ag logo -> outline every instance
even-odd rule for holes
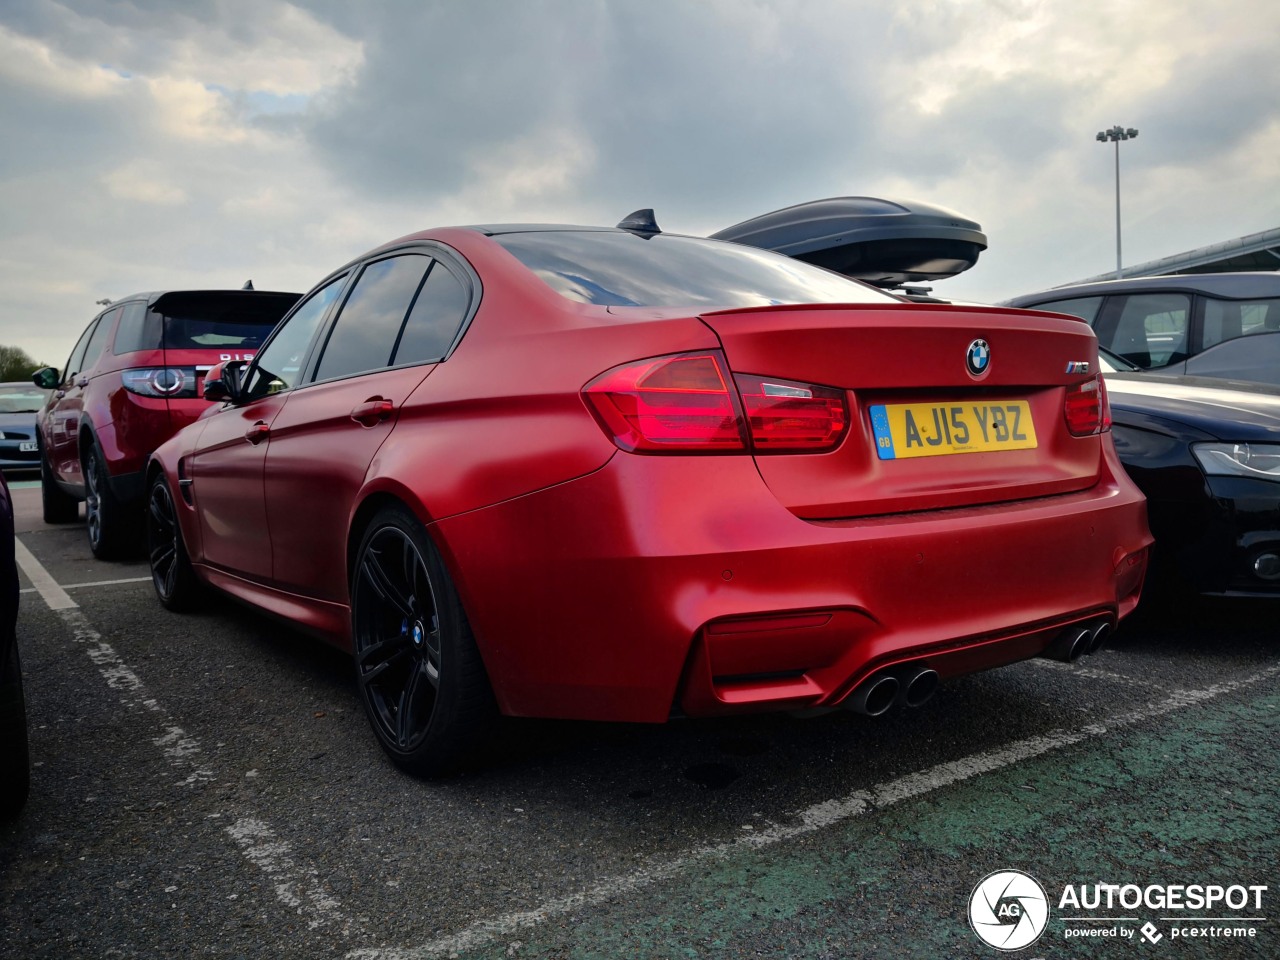
[[[1049,910],[1046,894],[1038,882],[1028,874],[1014,870],[1002,870],[988,875],[973,889],[968,906],[970,925],[979,938],[989,945],[1003,951],[1018,951],[1034,943],[1043,933],[1047,925]]]

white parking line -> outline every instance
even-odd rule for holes
[[[178,785],[192,787],[217,779],[212,771],[202,764],[202,746],[176,723],[155,698],[149,695],[141,679],[89,623],[83,612],[19,539],[15,544],[17,562],[51,610],[56,611],[73,633],[75,642],[82,645],[108,685],[130,712],[153,718],[159,727],[151,740],[169,764],[185,776]],[[298,865],[288,844],[277,839],[269,826],[259,819],[242,818],[226,830],[246,857],[272,879],[278,899],[306,919],[310,929],[337,923],[351,927],[337,900],[322,889],[316,870]]]
[[[1086,667],[1076,663],[1066,663],[1043,658],[1035,658],[1028,662],[1037,666],[1071,674],[1080,677],[1121,683],[1126,685],[1140,687],[1162,691],[1171,689],[1167,686],[1152,681],[1117,672],[1105,670],[1095,667]]]
[[[143,577],[115,579],[69,584],[61,586],[63,591],[76,589],[151,582],[151,576]],[[19,591],[24,594],[40,592],[38,587],[33,586]]]
[[[1104,735],[1109,732],[1205,702],[1276,676],[1280,671],[1280,664],[1242,679],[1197,689],[1173,691],[1165,698],[1138,709],[1077,728],[1028,738],[998,749],[982,752],[794,812],[791,823],[751,832],[733,841],[694,849],[675,857],[659,859],[631,874],[607,878],[578,893],[552,899],[532,909],[476,922],[456,934],[415,947],[358,949],[348,952],[346,960],[413,960],[460,953],[583,908],[621,898],[638,889],[676,877],[700,861],[728,859],[734,855],[769,846],[839,824],[881,808],[891,806],[1002,768]]]

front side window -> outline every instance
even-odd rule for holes
[[[76,374],[80,372],[84,356],[90,339],[100,322],[96,319],[85,330],[71,353],[62,377],[62,383],[69,383]]]
[[[787,256],[740,244],[666,234],[644,237],[624,231],[577,231],[571,230],[502,234],[493,238],[560,295],[576,301],[607,306],[686,307],[725,308],[804,303],[902,303],[899,299],[865,284]]]
[[[370,263],[360,275],[338,317],[326,344],[315,376],[316,380],[333,379],[384,368],[390,364],[402,326],[431,263],[431,258],[420,254],[405,254]]]
[[[1203,333],[1203,348],[1207,349],[1225,341],[1251,335],[1280,332],[1280,299],[1275,298],[1252,300],[1222,300],[1214,298],[1205,298]]]
[[[243,389],[243,395],[249,400],[291,389],[299,380],[308,349],[318,327],[342,288],[346,275],[334,279],[303,302],[292,315],[285,320],[250,368]]]

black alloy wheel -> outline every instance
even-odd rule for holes
[[[111,491],[108,474],[102,457],[93,444],[85,455],[82,466],[85,484],[85,513],[86,529],[92,553],[99,559],[115,559],[125,552],[125,532],[122,528],[122,506]]]
[[[193,572],[177,518],[174,501],[165,476],[160,473],[153,481],[149,490],[146,514],[146,538],[153,584],[160,602],[168,609],[176,611],[190,610],[195,605],[199,597],[200,588]]]
[[[460,600],[439,555],[418,520],[403,507],[387,507],[376,516],[362,539],[352,576],[352,634],[358,684],[367,713],[380,744],[396,764],[417,776],[433,776],[452,772],[485,733],[496,711],[488,679]]]

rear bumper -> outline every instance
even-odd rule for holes
[[[647,457],[619,454],[599,471],[578,480],[431,525],[458,585],[503,711],[518,715],[659,722],[679,711],[693,716],[839,704],[863,678],[884,667],[922,660],[944,678],[1022,660],[1040,654],[1065,624],[1088,619],[1120,620],[1136,606],[1150,542],[1143,497],[1124,476],[1109,445],[1103,479],[1091,490],[1025,502],[858,520],[811,522],[799,519],[778,504],[747,457]]]
[[[1259,576],[1259,559],[1280,556],[1280,483],[1241,477],[1208,477],[1205,482],[1205,494],[1194,501],[1150,501],[1150,523],[1158,538],[1156,550],[1196,592],[1212,595],[1266,596],[1280,597],[1280,580]]]

